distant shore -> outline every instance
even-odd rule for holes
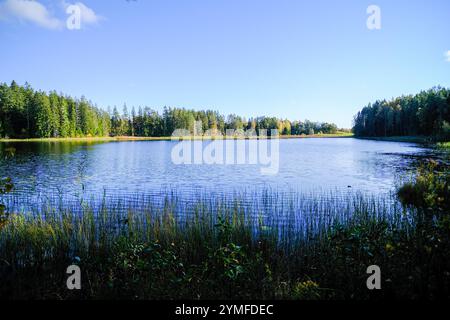
[[[434,143],[431,137],[429,136],[390,136],[388,137],[356,137],[354,138],[361,139],[369,140],[382,141],[400,142],[421,143]]]
[[[4,138],[0,139],[0,142],[68,142],[77,142],[88,141],[88,142],[105,141],[169,141],[175,138],[173,137],[148,137],[126,136],[117,136],[115,137],[79,137],[57,138],[41,138],[19,139],[6,139]],[[292,139],[315,138],[346,138],[353,137],[353,133],[340,132],[335,134],[325,134],[303,135],[282,135],[278,137],[281,139]],[[192,139],[197,140],[207,140],[212,138],[207,136],[187,136],[185,137],[179,137],[179,139],[184,140]],[[215,139],[234,139],[231,137],[225,137],[212,137]]]

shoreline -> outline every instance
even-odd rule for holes
[[[118,136],[114,137],[79,137],[57,138],[40,138],[18,139],[6,139],[4,138],[0,139],[0,143],[17,142],[92,142],[96,142],[131,141],[169,141],[175,138],[171,137],[148,137],[126,136]],[[338,133],[336,134],[326,134],[304,135],[289,135],[279,136],[280,139],[300,139],[323,138],[352,138],[355,136],[350,133]],[[197,136],[188,136],[184,137],[179,137],[179,140],[190,140],[188,139],[198,140],[221,139],[225,140],[230,139],[241,139],[243,138],[231,137],[219,137]]]
[[[381,141],[394,142],[408,142],[412,143],[431,144],[435,144],[437,143],[432,141],[430,136],[401,136],[379,137],[358,137],[354,136],[354,138],[358,139],[367,140]]]
[[[205,140],[239,140],[243,139],[248,140],[253,139],[248,137],[241,138],[241,137],[192,136],[178,137],[175,139],[169,136],[159,137],[118,136],[112,137],[78,137],[56,138],[37,138],[21,139],[11,138],[13,139],[0,138],[0,143],[8,144],[9,143],[26,143],[39,142],[43,143],[72,142],[84,142],[88,143],[101,142],[115,142],[138,141],[160,141]],[[450,142],[442,142],[432,141],[430,136],[403,136],[381,137],[358,137],[351,133],[340,132],[340,133],[334,134],[295,135],[285,135],[279,136],[279,139],[285,140],[294,139],[308,139],[331,138],[351,138],[365,140],[392,142],[400,142],[422,144],[445,150],[450,150]],[[270,139],[270,137],[257,137],[257,139]]]

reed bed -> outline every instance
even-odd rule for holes
[[[232,196],[199,194],[186,199],[170,191],[162,197],[138,195],[124,199],[104,197],[70,203],[54,199],[26,209],[12,206],[8,218],[0,226],[0,296],[10,298],[67,299],[93,299],[112,298],[135,299],[269,299],[366,299],[384,297],[413,298],[448,295],[448,247],[427,249],[433,241],[423,234],[426,227],[442,243],[448,243],[447,229],[437,229],[436,219],[423,218],[417,210],[404,208],[394,199],[387,197],[371,197],[356,193],[311,195],[267,190],[261,194],[237,193]],[[374,264],[379,265],[383,271],[384,290],[376,293],[366,288],[366,268]],[[82,271],[82,290],[67,290],[65,269],[72,264],[79,265]],[[439,270],[438,276],[432,274],[432,270]]]

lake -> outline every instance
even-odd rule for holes
[[[172,141],[69,142],[32,142],[0,143],[0,153],[4,155],[6,148],[12,147],[16,149],[14,157],[1,161],[0,176],[12,176],[15,188],[13,193],[7,197],[16,206],[24,206],[38,203],[44,199],[63,198],[68,201],[77,201],[81,198],[100,198],[105,195],[116,198],[126,198],[140,193],[157,197],[172,191],[183,197],[188,197],[198,194],[230,194],[249,191],[255,193],[268,189],[277,191],[307,193],[311,195],[331,191],[335,193],[361,192],[379,196],[387,194],[393,190],[398,177],[413,167],[417,159],[431,155],[431,150],[416,144],[408,143],[375,141],[350,138],[314,138],[310,139],[279,139],[279,171],[272,175],[262,175],[259,165],[245,164],[224,165],[190,164],[174,164],[171,157],[171,151],[178,142]],[[212,142],[199,142],[205,146]]]

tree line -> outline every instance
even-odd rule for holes
[[[148,107],[130,108],[124,105],[120,113],[117,107],[110,108],[106,111],[96,106],[85,98],[78,99],[52,91],[48,93],[33,90],[29,84],[22,86],[13,81],[10,85],[4,83],[0,84],[0,138],[38,138],[61,137],[112,136],[131,136],[152,137],[171,136],[175,129],[186,129],[193,133],[210,129],[225,134],[227,129],[240,129],[244,130],[253,129],[258,133],[263,129],[268,130],[277,129],[280,134],[289,135],[332,134],[338,132],[338,127],[332,123],[313,122],[308,120],[302,121],[293,121],[271,117],[257,117],[248,119],[232,114],[226,117],[217,111],[209,110],[198,111],[181,108],[172,108],[164,107],[162,114]]]
[[[0,85],[0,137],[15,138],[33,138],[93,136],[105,136],[109,134],[110,130],[110,120],[108,114],[95,106],[84,98],[77,99],[57,93],[53,91],[48,94],[42,91],[34,91],[28,83],[20,87],[14,80],[10,86],[4,83]]]
[[[259,134],[260,130],[264,129],[269,131],[276,128],[281,135],[296,135],[327,134],[338,133],[337,125],[329,123],[313,122],[308,120],[302,121],[290,121],[290,120],[264,116],[247,119],[234,114],[231,114],[226,117],[218,112],[211,110],[204,110],[198,111],[179,108],[172,108],[164,107],[162,114],[148,107],[139,107],[137,111],[133,106],[130,115],[126,104],[120,114],[116,106],[111,113],[111,135],[116,136],[170,136],[177,129],[188,129],[190,133],[201,132],[208,130],[213,130],[225,135],[227,130],[248,130],[253,129]]]
[[[429,90],[421,92],[415,95],[410,95],[398,97],[391,100],[379,100],[364,107],[354,118],[353,132],[357,136],[375,137],[378,136],[409,136],[420,135],[431,136],[437,139],[448,140],[450,137],[450,89],[439,87],[435,87]]]

